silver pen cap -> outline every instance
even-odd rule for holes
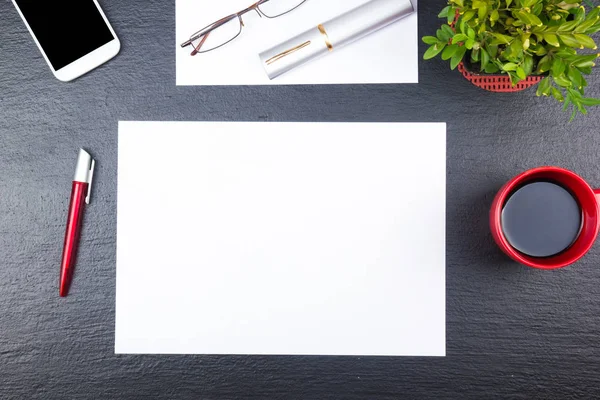
[[[74,181],[78,182],[89,183],[85,200],[87,204],[89,204],[91,192],[92,182],[95,165],[95,160],[91,156],[91,155],[81,148],[79,151],[74,178]]]

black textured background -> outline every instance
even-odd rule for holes
[[[562,399],[600,397],[600,274],[598,245],[579,264],[549,273],[515,265],[498,251],[488,233],[487,213],[495,191],[510,177],[527,168],[552,163],[571,169],[599,186],[600,109],[570,124],[553,101],[535,98],[533,91],[511,94],[490,94],[474,87],[440,60],[421,64],[419,85],[268,87],[175,87],[174,1],[100,1],[122,42],[121,54],[110,63],[69,84],[59,82],[52,75],[9,0],[0,0],[0,399],[70,398],[173,398],[220,399],[235,398],[370,399],[421,398],[551,398]],[[116,224],[117,120],[375,121],[448,121],[447,280],[447,358],[181,356],[114,356],[115,234]],[[93,205],[88,207],[77,271],[69,298],[58,298],[57,284],[68,198],[76,153],[79,146],[89,149],[97,159]],[[420,36],[434,32],[444,0],[420,1]],[[600,98],[600,68],[591,78],[590,94]]]

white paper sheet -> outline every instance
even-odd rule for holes
[[[119,143],[116,326],[116,353],[282,354],[299,355],[392,355],[445,356],[445,124],[343,123],[125,122],[119,123]]]
[[[368,0],[309,0],[290,13],[274,19],[261,18],[254,12],[243,15],[245,25],[239,37],[220,49],[190,57],[191,47],[181,48],[180,44],[188,40],[192,34],[217,20],[248,7],[254,0],[176,0],[176,85],[241,85],[391,83],[418,83],[418,34],[416,13],[361,40],[312,62],[308,63],[273,80],[269,80],[259,60],[258,54],[292,37],[365,3]],[[413,6],[417,8],[417,1],[413,0]]]

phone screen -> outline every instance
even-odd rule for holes
[[[49,60],[55,70],[60,69],[113,40],[113,36],[94,2],[90,0],[15,0],[22,13]]]

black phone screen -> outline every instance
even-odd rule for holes
[[[95,3],[91,0],[15,0],[22,13],[49,60],[55,70],[60,69],[113,40],[115,38],[106,24]]]

